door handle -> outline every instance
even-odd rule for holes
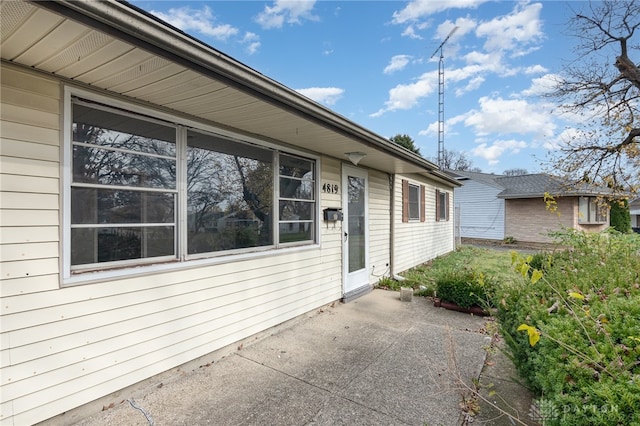
[[[348,238],[348,233],[346,232],[344,232],[344,241],[346,242]]]

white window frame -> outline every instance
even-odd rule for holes
[[[449,192],[440,190],[441,189],[436,189],[436,195],[438,198],[436,204],[436,210],[435,214],[437,222],[445,222],[449,221],[450,212],[449,209],[449,196],[450,198]]]
[[[408,187],[408,196],[407,200],[408,204],[408,218],[409,222],[419,222],[421,218],[421,199],[422,195],[421,186],[413,183],[409,182]],[[416,193],[417,197],[414,202],[412,199],[412,193]],[[412,205],[415,209],[415,213],[418,215],[414,216],[412,214]]]
[[[296,251],[319,248],[320,242],[320,183],[321,159],[318,155],[250,137],[196,121],[180,117],[130,102],[106,96],[70,85],[64,85],[61,152],[61,200],[62,218],[60,249],[62,255],[60,273],[62,286],[105,281],[116,278],[152,274],[162,271],[190,268],[278,254],[289,251]],[[128,110],[134,116],[146,116],[176,126],[176,150],[177,162],[176,167],[178,200],[176,204],[176,218],[175,233],[176,257],[165,258],[138,259],[110,262],[98,265],[88,273],[74,272],[71,266],[71,218],[72,146],[72,97],[79,97],[115,109],[120,109],[125,115]],[[186,190],[186,139],[187,128],[193,128],[197,130],[215,134],[244,143],[251,143],[274,151],[274,212],[272,219],[274,245],[208,253],[195,256],[187,256],[187,226],[186,209],[187,205]],[[277,205],[279,198],[278,184],[279,170],[278,165],[280,153],[301,157],[313,162],[314,180],[313,241],[308,240],[292,243],[279,244],[279,226]]]

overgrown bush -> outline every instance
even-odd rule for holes
[[[624,233],[632,233],[630,210],[628,200],[624,199],[622,200],[615,200],[611,202],[610,217],[610,225],[617,231]]]
[[[514,255],[514,263],[521,275],[522,279],[500,289],[496,294],[497,314],[502,334],[511,351],[515,365],[534,390],[543,396],[547,413],[540,413],[548,425],[623,425],[640,424],[640,355],[640,239],[637,235],[607,234],[589,234],[573,231],[566,231],[558,236],[563,247],[569,247],[537,263],[532,255],[527,259]]]
[[[464,268],[465,269],[449,269],[440,274],[436,279],[436,295],[443,301],[454,303],[459,306],[464,308],[468,308],[475,305],[486,307],[491,304],[495,285],[483,274],[472,270]]]

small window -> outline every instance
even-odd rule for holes
[[[607,218],[606,210],[599,204],[596,197],[580,197],[579,202],[579,209],[578,224],[601,224],[606,222]]]
[[[449,221],[449,193],[444,191],[436,190],[436,221]]]
[[[403,222],[418,221],[424,222],[425,218],[424,203],[425,202],[424,195],[424,186],[410,183],[406,180],[402,180],[403,211]]]
[[[280,153],[279,160],[279,204],[278,208],[279,238],[279,243],[293,243],[313,241],[314,237],[316,204],[315,187],[315,171],[314,162],[308,159]]]
[[[419,195],[419,186],[411,184],[409,186],[409,220],[419,220],[420,215],[419,214],[419,208],[420,204]]]

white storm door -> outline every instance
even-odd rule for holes
[[[367,171],[344,165],[342,180],[342,203],[344,216],[343,227],[343,269],[344,295],[369,284],[369,278],[368,269],[369,263],[368,242],[369,238],[368,231],[368,176]]]

